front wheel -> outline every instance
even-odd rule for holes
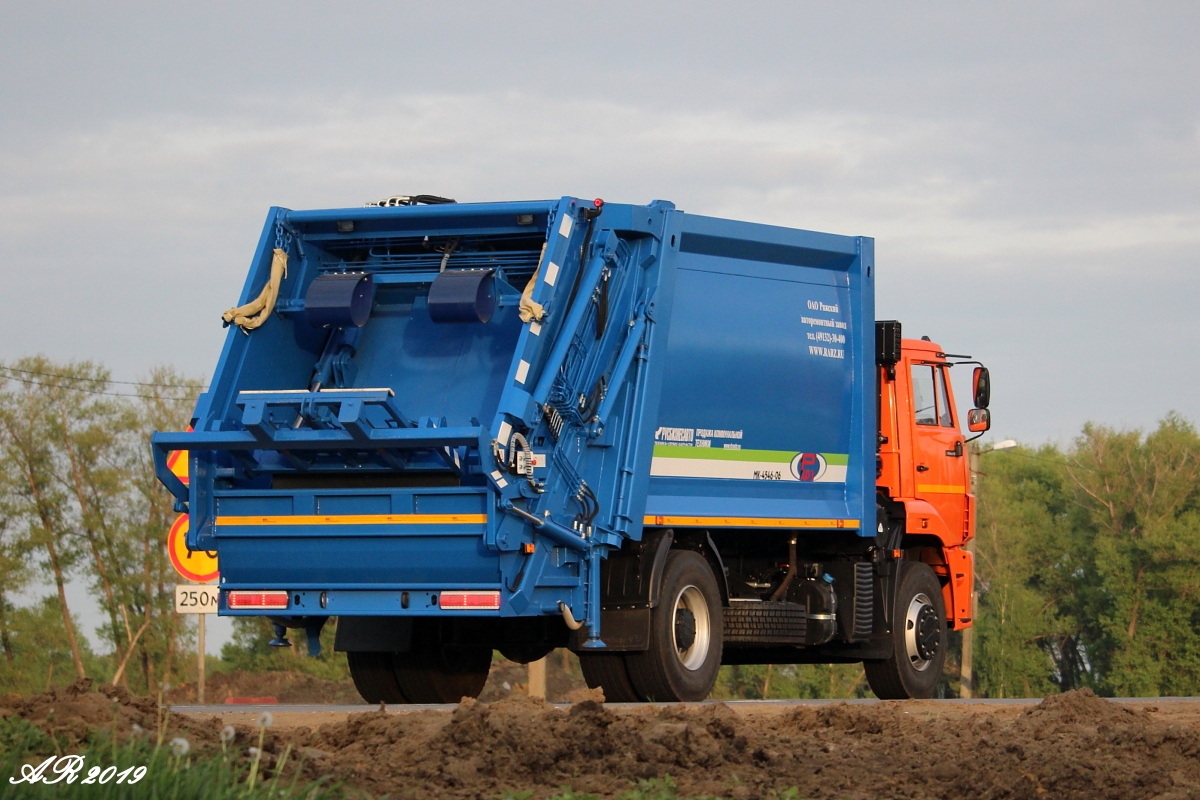
[[[721,597],[717,583],[708,561],[698,552],[676,549],[668,554],[664,570],[659,604],[651,612],[650,647],[645,652],[626,653],[625,660],[632,686],[640,697],[652,702],[698,701],[706,698],[715,684],[721,660],[723,628]]]
[[[873,692],[881,699],[931,698],[939,683],[946,654],[948,635],[941,586],[932,569],[925,563],[901,561],[899,581],[892,618],[892,634],[893,655],[890,659],[864,662],[867,680]]]

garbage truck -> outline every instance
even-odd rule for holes
[[[613,702],[695,701],[711,693],[721,664],[863,663],[871,689],[881,698],[932,697],[941,681],[949,633],[972,624],[974,509],[964,429],[981,434],[990,425],[988,372],[970,357],[952,355],[927,338],[904,338],[899,321],[876,321],[874,240],[685,213],[664,200],[636,206],[570,197],[534,202],[459,203],[432,195],[331,210],[270,210],[215,370],[185,432],[157,432],[151,437],[157,475],[189,518],[187,547],[218,554],[220,615],[268,617],[276,646],[290,646],[290,630],[303,630],[314,655],[326,620],[337,617],[335,641],[365,702],[446,704],[481,693],[494,652],[526,664],[564,646],[577,653],[585,680]],[[972,363],[968,419],[960,420],[949,375]],[[166,464],[174,451],[187,451],[190,480],[185,485]]]

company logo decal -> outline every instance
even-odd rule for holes
[[[819,453],[799,453],[792,460],[790,466],[791,472],[794,478],[802,482],[809,482],[820,481],[827,471],[827,460]]]

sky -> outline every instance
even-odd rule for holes
[[[0,362],[40,352],[57,361],[89,359],[106,364],[118,380],[136,380],[161,363],[207,381],[224,338],[218,315],[236,301],[269,207],[348,207],[396,194],[431,193],[477,202],[581,195],[628,203],[667,199],[689,212],[876,238],[877,317],[900,319],[909,336],[929,335],[951,352],[972,354],[992,368],[994,438],[1069,443],[1087,420],[1122,428],[1150,428],[1171,409],[1200,423],[1200,314],[1200,10],[1196,3],[744,3],[368,2],[337,4],[291,3],[4,3],[0,56]]]

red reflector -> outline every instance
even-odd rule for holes
[[[597,198],[593,201],[596,208],[600,208],[604,205],[604,201],[600,198]]]
[[[498,610],[500,606],[500,591],[460,591],[458,592],[442,592],[439,598],[439,607],[443,609],[459,609]]]
[[[289,598],[288,593],[280,591],[263,592],[232,591],[227,593],[227,603],[229,608],[234,609],[242,608],[287,609]]]

